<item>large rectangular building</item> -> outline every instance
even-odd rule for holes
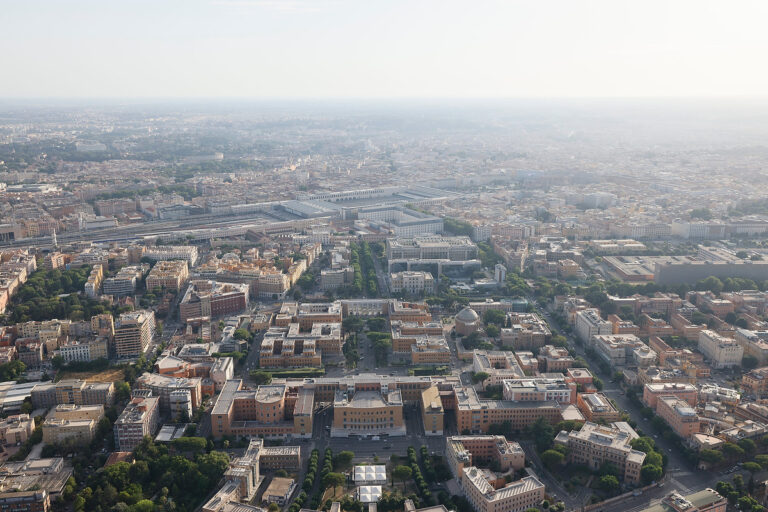
[[[651,409],[656,410],[658,399],[663,396],[673,396],[688,403],[692,407],[696,406],[698,398],[698,391],[695,385],[684,383],[648,383],[644,385],[643,396],[643,402]]]
[[[145,436],[153,436],[159,424],[159,398],[151,397],[136,397],[131,400],[115,422],[114,427],[115,442],[118,450],[123,451],[131,451],[139,445]]]
[[[699,333],[698,347],[704,356],[709,360],[712,367],[718,369],[740,366],[743,356],[743,349],[736,341],[722,336],[711,330],[704,330]]]
[[[567,382],[564,376],[546,376],[526,378],[510,379],[503,381],[503,396],[505,400],[520,402],[538,401],[542,402],[555,401],[562,404],[576,404],[577,387],[576,383]]]
[[[352,435],[377,435],[386,434],[392,436],[405,436],[406,429],[403,417],[403,401],[401,392],[397,390],[386,393],[375,391],[357,391],[351,394],[338,390],[333,405],[333,423],[331,430],[331,437],[348,437]]]
[[[531,350],[540,348],[550,341],[551,337],[551,332],[546,322],[538,315],[534,313],[507,313],[507,322],[510,327],[501,329],[501,339],[502,345],[510,347],[516,350]]]
[[[585,309],[575,313],[575,331],[577,336],[586,344],[590,344],[592,337],[598,335],[607,335],[613,333],[613,324],[607,320],[603,320],[600,316],[599,310],[595,309]]]
[[[201,386],[202,379],[200,377],[180,378],[146,372],[136,379],[136,385],[138,389],[146,389],[151,390],[152,396],[158,398],[161,411],[169,411],[171,405],[170,396],[172,392],[181,390],[190,392],[191,407],[195,409],[199,407],[202,399]]]
[[[0,493],[0,512],[47,512],[51,509],[50,502],[50,496],[47,490],[33,490],[31,491],[12,491]]]
[[[517,442],[507,440],[504,436],[494,435],[463,435],[446,438],[446,458],[449,468],[456,479],[461,480],[465,468],[475,465],[475,460],[492,461],[498,464],[499,471],[505,472],[510,469],[519,470],[525,466],[525,453]]]
[[[137,357],[145,353],[155,334],[155,316],[153,311],[140,310],[121,314],[115,325],[114,343],[115,355],[119,358],[126,358]]]
[[[656,353],[652,350],[636,336],[631,334],[617,335],[619,334],[603,334],[591,336],[591,344],[600,358],[601,358],[612,367],[619,367],[627,365],[635,365],[641,367],[648,367],[655,363],[657,358]]]
[[[467,499],[472,505],[476,512],[522,512],[541,503],[545,496],[545,486],[536,477],[528,476],[498,488],[493,484],[497,481],[496,476],[476,467],[472,466],[464,470],[461,481],[461,486]]]
[[[490,425],[500,425],[505,422],[509,422],[512,429],[521,431],[536,422],[539,418],[543,418],[553,424],[563,421],[563,406],[555,401],[529,401],[515,402],[507,400],[481,400],[474,389],[470,387],[457,387],[454,391],[455,395],[454,399],[456,415],[457,428],[458,432],[468,432],[472,434],[487,433]],[[580,420],[584,417],[579,415]]]
[[[42,424],[43,442],[50,445],[59,446],[64,445],[83,446],[89,444],[94,438],[99,420],[104,416],[104,405],[81,405],[60,404],[52,411]]]
[[[35,385],[30,394],[33,407],[38,408],[50,408],[60,404],[85,405],[101,405],[110,406],[114,400],[114,385],[111,381],[103,383],[99,382],[88,383],[81,380],[62,380],[57,383],[47,382]]]
[[[152,269],[146,279],[146,287],[148,291],[157,288],[179,292],[183,286],[189,278],[189,272],[187,262],[180,260],[169,260],[167,261],[159,261]]]
[[[690,406],[687,402],[674,396],[660,396],[657,403],[656,412],[661,418],[665,420],[675,433],[684,439],[689,439],[700,430],[700,420],[694,408]]]
[[[248,306],[249,288],[247,284],[223,283],[207,280],[196,280],[191,282],[184,295],[179,306],[181,322],[185,322],[190,318],[208,317],[213,318],[234,314],[246,310]]]
[[[599,469],[605,462],[610,463],[617,467],[626,484],[639,484],[641,477],[641,470],[646,454],[631,447],[630,442],[639,436],[632,428],[625,424],[615,424],[611,426],[601,426],[591,422],[586,422],[580,430],[570,432],[562,431],[555,437],[555,443],[568,447],[568,459],[569,463],[584,465],[594,470]]]
[[[453,385],[459,383],[454,377],[440,377],[394,376],[366,374],[330,378],[294,379],[275,381],[271,386],[261,386],[256,389],[244,389],[242,380],[236,379],[227,381],[216,400],[212,412],[212,433],[214,437],[248,435],[280,438],[290,434],[296,437],[309,437],[312,432],[312,418],[315,402],[334,404],[339,390],[348,398],[360,392],[372,392],[377,395],[389,397],[394,391],[399,391],[402,401],[418,405],[422,400],[422,392],[439,383],[440,407],[447,400],[454,408]],[[428,425],[432,425],[430,418],[436,417],[435,430],[441,428],[440,408],[431,408],[434,397],[429,402]],[[347,419],[356,418],[365,411],[362,407],[356,410],[348,409]],[[344,417],[342,412],[339,426],[343,426]],[[398,429],[401,423],[393,421]],[[347,421],[349,427],[353,422]]]

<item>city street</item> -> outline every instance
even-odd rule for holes
[[[618,384],[611,381],[612,376],[601,371],[596,361],[590,359],[583,348],[575,343],[573,337],[560,331],[557,324],[552,318],[548,311],[541,309],[536,310],[547,320],[553,333],[565,335],[570,348],[590,363],[590,369],[594,375],[600,378],[604,383],[603,393],[616,402],[617,406],[625,411],[637,422],[638,428],[643,434],[653,438],[659,451],[663,453],[668,459],[666,471],[662,486],[645,492],[641,495],[628,498],[621,503],[621,507],[627,510],[639,510],[646,507],[654,501],[662,498],[675,489],[684,494],[692,493],[709,487],[713,487],[721,480],[729,479],[734,475],[721,475],[717,473],[701,471],[691,465],[677,450],[673,443],[656,434],[649,420],[643,417],[641,413],[641,406],[629,400],[623,390]],[[570,508],[580,506],[585,503],[577,503],[579,499],[572,497],[566,501]],[[590,492],[585,496],[580,492],[578,498],[588,500]],[[554,482],[549,481],[545,484],[554,486]],[[529,296],[529,300],[533,302],[533,298]]]

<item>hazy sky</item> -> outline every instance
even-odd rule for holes
[[[481,97],[764,96],[768,95],[768,0],[593,0],[469,0],[465,1],[437,0],[0,0],[0,97],[305,97]]]

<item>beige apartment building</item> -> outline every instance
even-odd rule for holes
[[[756,366],[760,367],[768,365],[768,331],[755,331],[738,328],[734,337],[734,341],[742,347],[744,356],[750,355],[756,358],[758,362]]]
[[[156,431],[159,424],[159,399],[154,397],[135,397],[128,404],[116,421],[114,425],[114,432],[117,449],[121,451],[131,451],[139,445],[145,436],[152,436]]]
[[[30,418],[29,414],[10,415],[7,418],[0,420],[0,439],[3,445],[19,445],[27,441],[34,431],[35,427],[34,419]]]
[[[56,406],[43,423],[42,427],[43,435],[43,442],[50,445],[72,445],[81,446],[89,444],[95,435],[99,420],[104,416],[104,405],[81,405],[61,404]]]
[[[158,398],[161,411],[169,411],[171,404],[170,396],[172,392],[181,390],[189,392],[190,396],[190,403],[193,410],[198,408],[202,400],[202,393],[201,389],[202,381],[201,377],[191,377],[187,378],[179,377],[171,377],[152,373],[146,372],[136,379],[136,385],[138,389],[144,389],[151,390],[152,396]]]
[[[179,292],[189,277],[189,273],[187,261],[179,260],[168,260],[166,261],[158,261],[149,273],[146,279],[146,286],[147,290],[152,290],[158,288]]]
[[[115,355],[119,358],[123,358],[138,357],[146,351],[154,336],[155,330],[155,316],[153,311],[140,310],[121,314],[115,325],[114,343]]]
[[[400,353],[405,354],[410,353],[412,345],[416,343],[417,339],[433,336],[442,337],[443,333],[443,326],[438,322],[409,322],[393,321],[391,325],[392,347],[393,353]]]
[[[321,367],[321,353],[316,347],[315,339],[286,339],[285,330],[280,328],[270,328],[265,334],[260,348],[259,359],[260,366],[266,368],[295,367]]]
[[[711,330],[704,330],[700,332],[698,340],[698,347],[701,352],[710,362],[711,366],[715,369],[719,369],[737,366],[741,366],[741,361],[743,357],[743,349],[736,341],[722,336]]]
[[[458,388],[454,389],[454,397],[457,427],[458,432],[468,432],[474,434],[488,432],[490,425],[509,422],[513,430],[523,430],[535,422],[542,417],[554,425],[565,418],[563,413],[565,407],[556,401],[523,401],[515,402],[508,400],[481,400],[474,389],[470,387]],[[583,420],[583,417],[574,406],[573,408],[577,414],[573,419]]]
[[[761,398],[768,395],[768,367],[754,369],[742,375],[742,389],[758,398]]]
[[[50,408],[60,404],[87,405],[102,405],[109,406],[114,402],[114,384],[110,382],[103,383],[97,382],[90,383],[80,380],[63,380],[57,383],[47,382],[36,385],[31,392],[32,405],[36,408]]]

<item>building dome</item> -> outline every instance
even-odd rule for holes
[[[455,318],[456,320],[466,324],[472,323],[477,321],[479,317],[475,311],[469,307],[465,307],[457,314]]]

